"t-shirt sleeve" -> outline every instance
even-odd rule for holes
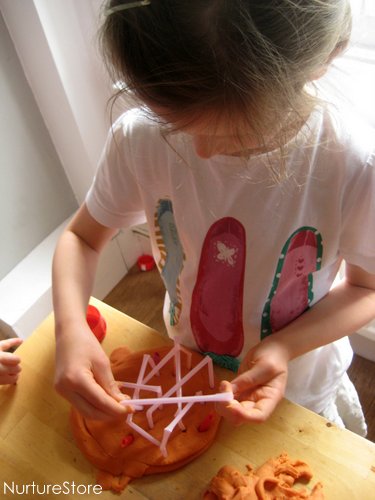
[[[368,160],[360,172],[353,176],[347,187],[343,202],[342,219],[342,228],[340,242],[340,249],[342,257],[349,263],[359,266],[369,273],[375,274],[375,152],[368,159]]]
[[[104,226],[117,228],[128,227],[145,222],[145,214],[134,167],[132,163],[131,136],[131,124],[127,123],[126,115],[115,123],[109,132],[105,146],[92,184],[86,196],[85,202],[88,210],[92,217]]]

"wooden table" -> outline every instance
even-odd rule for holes
[[[349,431],[338,429],[316,414],[285,400],[267,423],[260,425],[249,425],[233,428],[224,421],[221,426],[217,440],[207,452],[190,464],[175,472],[146,477],[131,483],[121,497],[125,499],[180,500],[198,499],[212,476],[225,464],[230,464],[245,472],[245,464],[260,465],[270,457],[285,451],[293,458],[299,458],[309,463],[314,473],[313,481],[322,481],[327,500],[368,500],[375,497],[375,445]],[[69,404],[55,393],[53,386],[54,354],[53,315],[50,315],[36,330],[17,351],[22,360],[22,373],[17,386],[0,386],[0,498],[7,498],[4,493],[4,484],[32,485],[62,484],[88,485],[93,484],[95,473],[92,467],[81,454],[73,441],[68,422]],[[127,345],[134,350],[157,347],[170,342],[164,336],[93,298],[92,303],[98,306],[106,319],[108,327],[107,335],[102,344],[107,354],[120,345]],[[79,494],[65,495],[49,494],[43,498],[85,498],[116,499],[112,492],[104,492],[98,495],[83,495],[83,485]],[[32,494],[29,487],[29,494],[23,494],[21,498],[39,498],[37,494]]]

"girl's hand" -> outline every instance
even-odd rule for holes
[[[55,387],[58,393],[68,400],[83,415],[89,418],[99,420],[108,420],[123,417],[133,409],[118,403],[122,400],[127,399],[126,395],[122,394],[113,376],[110,366],[109,360],[95,337],[85,323],[77,330],[61,333],[57,336],[56,347],[56,360]]]
[[[235,399],[229,403],[217,403],[217,412],[235,425],[240,425],[247,422],[260,423],[268,419],[284,395],[287,381],[287,371],[289,356],[287,350],[278,342],[269,337],[250,350],[241,364],[238,376],[230,382],[222,381],[220,388],[221,392],[233,390]]]
[[[20,363],[20,359],[17,355],[10,353],[4,352],[13,347],[17,347],[24,341],[19,338],[11,338],[9,339],[0,341],[0,385],[9,384],[15,384],[17,381],[21,370]]]

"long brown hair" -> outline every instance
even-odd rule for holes
[[[104,55],[114,79],[124,81],[124,91],[132,91],[140,100],[194,119],[201,114],[218,113],[228,116],[236,116],[244,123],[248,123],[261,142],[265,130],[289,117],[289,125],[299,121],[311,96],[305,90],[306,84],[314,78],[314,74],[329,61],[332,56],[347,44],[350,35],[351,21],[349,0],[150,0],[150,4],[139,8],[116,8],[127,3],[123,0],[110,0],[106,5],[107,13],[101,31],[101,38]],[[277,140],[282,144],[283,140],[281,131]]]

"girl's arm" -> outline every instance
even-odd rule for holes
[[[240,424],[244,422],[262,422],[268,418],[284,395],[287,379],[287,366],[289,361],[314,349],[332,342],[353,333],[375,318],[375,275],[367,273],[358,266],[346,264],[345,280],[328,293],[325,297],[305,313],[276,333],[269,336],[249,351],[242,363],[240,369],[240,375],[232,381],[232,388],[237,400],[227,406],[223,404],[218,405],[219,412],[236,424]],[[223,391],[231,389],[231,385],[227,382],[223,382],[222,387]]]
[[[83,204],[60,238],[54,255],[52,276],[53,282],[53,299],[55,318],[56,348],[56,363],[55,384],[57,391],[69,401],[85,416],[95,419],[117,418],[128,411],[117,402],[124,398],[113,377],[108,359],[96,338],[92,333],[86,321],[86,311],[94,280],[99,255],[107,242],[114,236],[116,230],[100,225],[90,214]]]

